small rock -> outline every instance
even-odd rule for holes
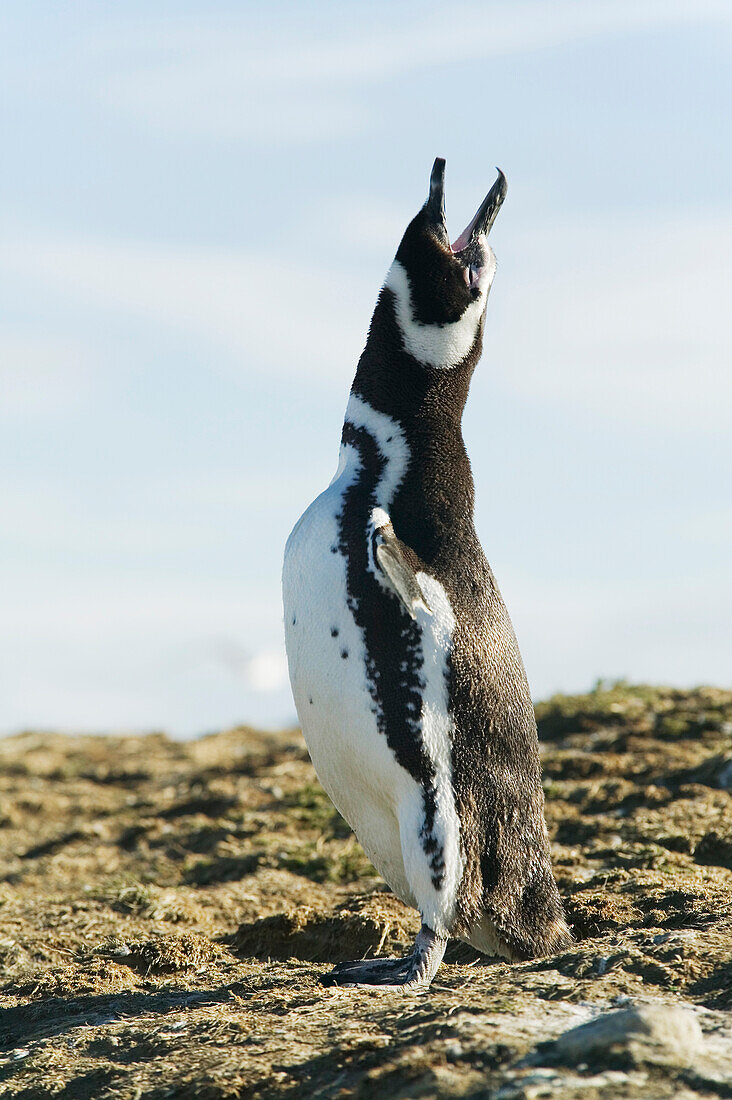
[[[685,1007],[659,1004],[634,1006],[605,1014],[560,1036],[553,1045],[552,1054],[560,1061],[575,1065],[597,1059],[608,1053],[629,1052],[636,1061],[658,1061],[671,1065],[688,1066],[703,1053],[704,1041],[700,1026],[693,1011]]]
[[[522,1075],[519,1079],[507,1082],[496,1092],[496,1100],[539,1100],[543,1097],[557,1096],[557,1090],[561,1085],[561,1078],[555,1071],[544,1069],[537,1069],[527,1075]]]
[[[722,764],[722,765],[717,774],[717,783],[721,789],[729,790],[732,789],[732,756]]]

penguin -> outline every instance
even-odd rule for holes
[[[286,545],[283,572],[285,639],[293,697],[312,762],[323,787],[392,891],[421,915],[421,929],[407,958],[357,960],[336,965],[327,983],[425,991],[439,968],[449,936],[463,940],[481,952],[515,961],[557,952],[572,942],[550,862],[536,723],[526,675],[510,618],[474,528],[474,481],[460,426],[470,381],[482,351],[486,305],[497,263],[487,237],[507,192],[502,171],[464,232],[451,245],[445,219],[443,158],[432,168],[428,198],[406,229],[378,298],[347,403],[336,475],[296,523]]]

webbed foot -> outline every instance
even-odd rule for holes
[[[406,992],[422,992],[428,988],[442,960],[448,939],[439,937],[424,924],[416,939],[413,951],[403,959],[381,959],[341,962],[323,980],[325,985],[361,986],[400,989]]]

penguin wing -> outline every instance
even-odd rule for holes
[[[416,619],[416,612],[418,608],[432,614],[414,570],[407,560],[402,544],[395,534],[391,522],[377,529],[374,533],[374,562],[383,574],[389,586],[399,598],[412,619]]]

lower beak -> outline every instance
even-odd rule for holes
[[[465,248],[469,242],[481,235],[488,235],[506,195],[507,189],[506,179],[502,171],[498,168],[498,177],[473,218],[469,224],[452,246],[453,252],[458,252]]]

